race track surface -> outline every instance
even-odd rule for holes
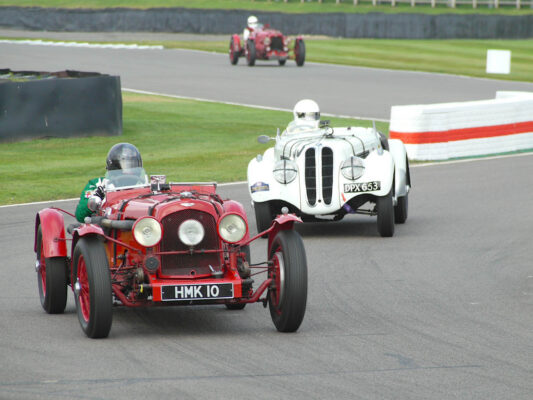
[[[64,315],[46,315],[39,304],[33,247],[35,212],[51,204],[73,212],[75,201],[0,207],[0,250],[3,257],[0,287],[0,399],[7,399],[246,399],[530,399],[533,392],[533,248],[531,239],[533,231],[533,154],[522,156],[413,167],[408,221],[396,227],[395,237],[386,239],[378,236],[375,217],[351,216],[337,223],[304,224],[297,227],[305,242],[309,271],[309,292],[307,314],[297,334],[281,334],[274,329],[268,310],[255,303],[240,311],[229,311],[223,306],[177,307],[142,309],[115,308],[110,338],[100,340],[87,339],[80,329],[71,293]],[[406,102],[431,96],[430,101],[493,96],[494,89],[524,88],[532,85],[434,75],[313,65],[302,68],[231,67],[224,56],[182,51],[155,52],[77,49],[0,45],[3,68],[42,70],[78,69],[122,74],[123,87],[226,100],[237,97],[240,102],[291,108],[296,99],[314,95],[304,89],[311,86],[331,113],[371,116],[360,111],[362,107],[387,119],[385,102],[377,94],[405,97]],[[221,195],[243,202],[249,215],[251,232],[257,231],[245,183],[220,187]],[[367,100],[349,96],[350,85],[372,87],[377,96]],[[266,240],[252,246],[252,262],[266,259]],[[352,75],[358,84],[348,83],[338,98],[330,88]],[[256,81],[261,76],[261,94],[240,83]],[[266,84],[282,86],[282,81],[287,87],[278,97]],[[360,81],[362,75],[371,74],[374,83]],[[423,90],[431,82],[444,90]],[[391,85],[401,86],[403,93],[391,91]]]
[[[277,62],[258,61],[256,67],[248,67],[242,58],[237,66],[232,66],[227,55],[184,50],[154,50],[92,49],[50,46],[35,46],[0,43],[1,67],[16,70],[56,71],[70,69],[120,75],[122,87],[176,95],[186,96],[288,109],[292,109],[295,103],[302,98],[312,98],[320,105],[322,112],[368,118],[389,119],[391,105],[419,104],[486,99],[494,98],[496,90],[512,90],[533,91],[533,84],[463,77],[448,75],[362,68],[308,63],[303,68],[296,67],[294,61],[289,60],[285,67],[279,67]]]

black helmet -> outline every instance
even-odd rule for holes
[[[106,168],[108,171],[117,170],[126,170],[134,168],[142,168],[142,159],[140,153],[137,148],[133,145],[128,143],[117,143],[109,150],[106,161]]]

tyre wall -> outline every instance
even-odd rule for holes
[[[474,38],[533,38],[533,15],[514,16],[470,14],[440,14],[436,15],[400,13],[396,14],[374,13],[360,14],[338,13],[316,14],[289,14],[259,11],[254,13],[262,21],[288,34],[309,34],[353,38],[400,38],[423,39]],[[241,32],[251,12],[244,10],[209,10],[176,8],[139,10],[122,8],[118,9],[61,9],[30,7],[0,7],[0,27],[34,30],[95,32],[116,31],[178,32],[208,34],[228,34]]]
[[[390,129],[390,137],[404,141],[409,158],[413,160],[439,160],[486,155],[533,149],[533,92],[508,92],[498,91],[494,100],[490,100],[422,105],[393,106],[391,110]]]
[[[120,80],[119,76],[111,76],[73,71],[67,71],[55,73],[35,72],[18,72],[0,69],[0,78],[10,75],[10,79],[0,79],[0,142],[15,141],[34,138],[53,137],[73,137],[98,135],[103,136],[118,135],[122,134],[122,101]]]

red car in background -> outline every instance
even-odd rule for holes
[[[113,306],[142,307],[158,305],[193,305],[220,304],[234,310],[244,309],[245,304],[259,302],[269,306],[272,320],[278,331],[292,332],[297,330],[304,317],[307,295],[307,267],[305,251],[301,238],[293,228],[293,224],[302,220],[289,213],[279,215],[267,229],[250,238],[247,216],[241,203],[231,200],[223,200],[216,192],[216,184],[166,183],[157,175],[157,183],[145,184],[125,175],[116,177],[114,189],[106,191],[103,202],[96,196],[89,197],[88,205],[95,215],[85,219],[84,223],[70,224],[65,231],[64,216],[73,214],[60,208],[45,208],[36,215],[35,234],[36,269],[41,305],[48,314],[62,313],[66,307],[68,286],[73,289],[79,322],[84,333],[91,338],[107,337],[111,328]],[[251,264],[249,243],[263,236],[268,238],[268,249],[264,261]]]
[[[261,26],[251,31],[249,36],[245,43],[241,43],[241,37],[237,34],[232,35],[229,46],[229,55],[231,64],[237,65],[239,57],[245,57],[249,66],[255,65],[255,60],[278,60],[279,65],[284,66],[288,58],[296,60],[296,66],[304,66],[306,51],[304,41],[302,37],[298,35],[293,41],[289,37],[283,35],[280,31],[270,28],[268,24],[263,27]]]

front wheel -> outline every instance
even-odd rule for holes
[[[394,210],[392,193],[392,189],[386,196],[378,197],[377,202],[377,226],[379,234],[383,237],[392,237],[394,233]]]
[[[235,45],[233,37],[232,37],[230,41],[229,50],[229,54],[230,62],[232,65],[236,65],[238,62],[239,56],[239,52],[235,50]]]
[[[74,289],[77,312],[79,321],[82,329],[87,336],[91,338],[100,338],[107,337],[110,331],[112,322],[112,289],[108,262],[104,246],[100,243],[96,237],[81,237],[75,247],[73,260],[74,276]]]
[[[269,307],[272,320],[278,331],[283,332],[293,332],[298,329],[305,315],[307,296],[307,265],[305,249],[300,235],[295,230],[282,230],[277,234],[272,243],[269,253],[269,259],[272,263],[268,273],[272,281],[268,294]]]
[[[248,39],[247,44],[247,55],[246,53],[248,67],[249,66],[253,66],[255,65],[256,55],[256,49],[254,41]]]
[[[64,312],[67,301],[67,263],[65,257],[55,257],[45,258],[43,252],[43,242],[41,225],[39,226],[37,234],[37,258],[36,265],[39,295],[42,308],[49,314],[59,314]]]
[[[306,53],[305,42],[301,39],[297,39],[295,44],[295,48],[294,53],[295,51],[295,55],[296,65],[300,67],[304,65]]]

